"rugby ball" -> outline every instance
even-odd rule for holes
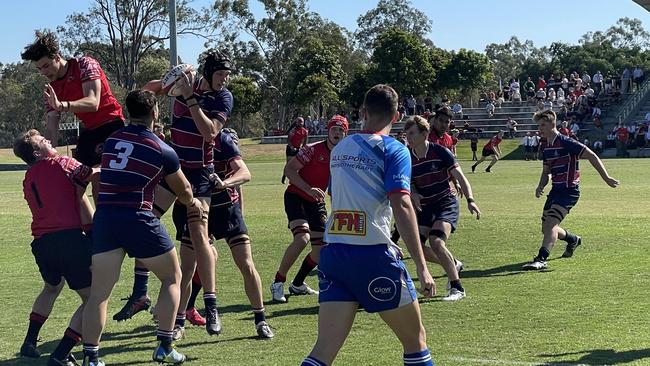
[[[180,96],[181,94],[179,88],[175,85],[177,81],[181,79],[184,73],[190,73],[194,70],[191,64],[179,64],[170,69],[163,77],[161,80],[162,87],[164,91],[166,91],[169,96]]]

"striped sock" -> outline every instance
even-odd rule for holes
[[[168,331],[160,329],[158,329],[157,334],[157,340],[161,342],[161,346],[164,348],[166,353],[167,353],[171,352],[172,344],[172,339],[173,331]]]
[[[204,292],[204,296],[203,296],[206,309],[211,308],[215,308],[217,305],[217,300],[216,293],[212,292]]]
[[[150,273],[148,269],[143,267],[137,267],[137,265],[134,269],[134,281],[132,293],[132,298],[137,299],[147,294],[148,286],[149,273]]]
[[[403,358],[405,366],[434,366],[434,364],[428,349],[426,349],[421,351],[408,354],[404,354]]]
[[[186,319],[186,314],[184,313],[177,313],[175,323],[176,326],[184,327]]]
[[[262,321],[265,321],[265,308],[263,307],[260,309],[256,309],[254,308],[252,309],[254,314],[254,322],[256,325]]]
[[[85,343],[83,345],[84,358],[89,358],[87,359],[91,362],[97,362],[98,360],[98,356],[99,346],[97,345]]]
[[[327,366],[325,363],[317,359],[312,356],[308,356],[308,357],[304,359],[300,366]]]

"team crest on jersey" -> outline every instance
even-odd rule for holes
[[[319,155],[318,157],[318,161],[320,162],[324,162],[326,159],[327,158],[323,155]]]
[[[366,213],[361,211],[347,211],[343,210],[341,211],[334,211],[332,214],[332,222],[329,229],[329,234],[364,236],[366,235],[366,226],[367,224]]]

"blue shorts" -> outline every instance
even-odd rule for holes
[[[544,206],[544,211],[550,209],[552,205],[558,205],[564,208],[569,212],[577,203],[579,199],[580,195],[579,187],[568,188],[564,187],[553,187],[547,196],[547,199]]]
[[[398,308],[413,302],[417,297],[414,285],[403,262],[399,260],[397,251],[386,244],[372,245],[355,245],[331,243],[321,249],[320,259],[318,268],[319,286],[319,302],[356,302],[369,313],[379,312]]]
[[[455,196],[449,195],[435,202],[422,205],[422,211],[416,211],[416,214],[418,226],[433,227],[434,222],[439,221],[443,221],[448,222],[451,226],[451,232],[455,232],[459,216],[459,204],[458,200]]]
[[[140,258],[149,258],[161,255],[173,249],[174,245],[165,228],[151,211],[138,210],[126,207],[104,206],[99,205],[93,220],[93,255],[121,248],[125,250],[129,257]]]
[[[214,186],[214,182],[210,181],[210,176],[214,171],[214,165],[196,169],[181,167],[182,172],[190,183],[194,197],[201,198],[211,197]],[[164,178],[160,182],[161,186],[170,192],[174,193],[165,180]]]

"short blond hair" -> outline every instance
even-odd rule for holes
[[[535,113],[533,116],[533,121],[538,124],[542,121],[550,122],[551,123],[555,126],[557,121],[557,117],[555,112],[549,109],[549,110],[540,111]]]
[[[406,119],[404,127],[404,131],[408,131],[411,127],[416,126],[418,127],[419,132],[429,131],[430,129],[430,125],[425,118],[424,118],[420,116],[412,116]]]

